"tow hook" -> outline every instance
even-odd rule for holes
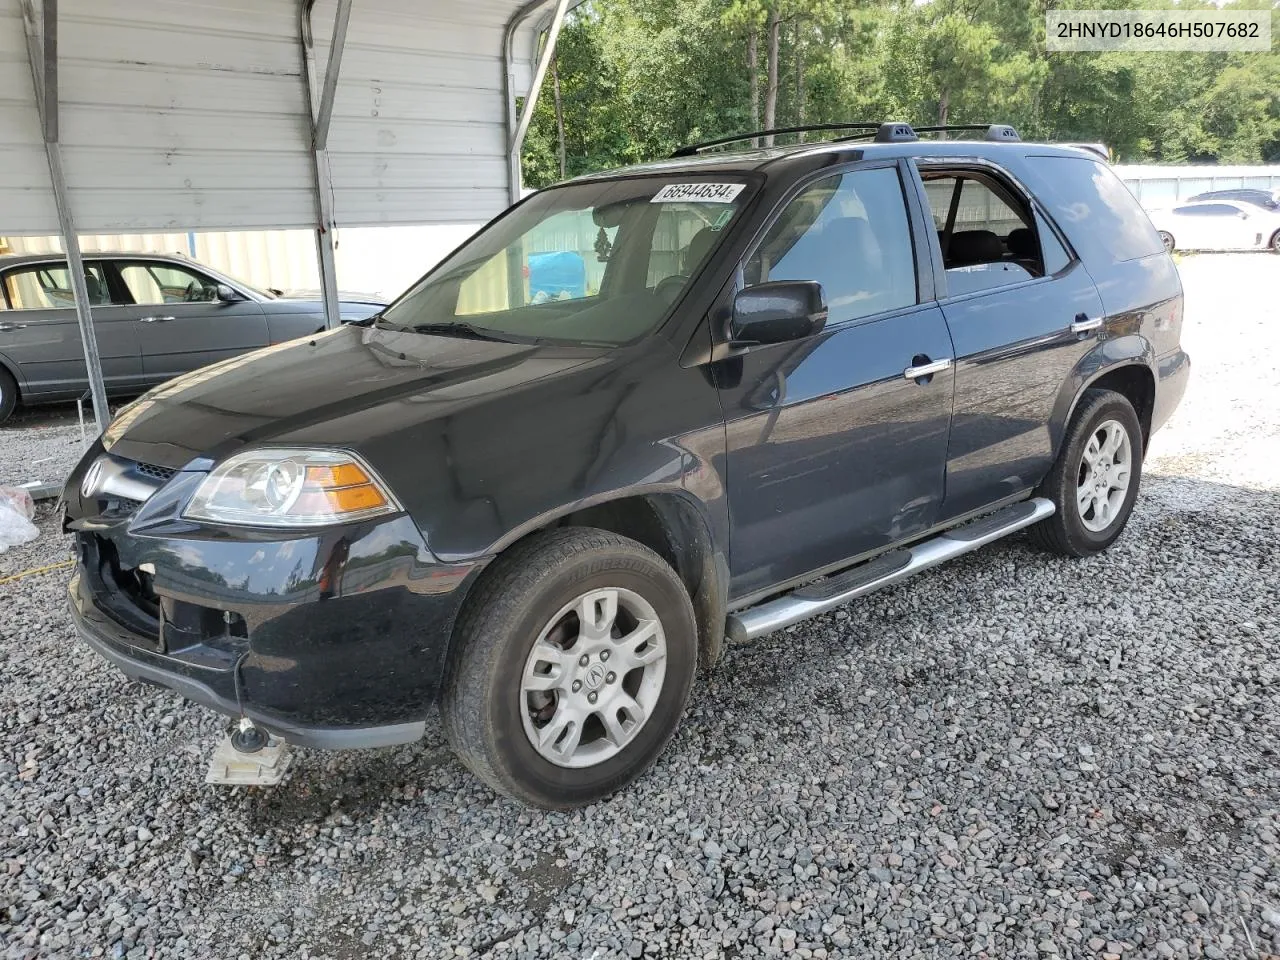
[[[291,748],[286,742],[274,736],[247,717],[241,717],[232,730],[223,739],[213,754],[206,777],[206,783],[225,785],[274,786],[282,781],[292,759]]]

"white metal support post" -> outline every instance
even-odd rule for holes
[[[521,199],[522,187],[521,152],[550,62],[555,50],[570,0],[557,0],[557,5],[547,32],[547,37],[540,54],[530,88],[524,100],[523,108],[517,112],[512,44],[515,30],[523,20],[545,4],[545,0],[535,0],[519,10],[509,23],[504,40],[504,58],[508,124],[508,170],[510,203],[516,203]]]
[[[322,296],[327,327],[334,328],[341,324],[336,277],[331,173],[327,153],[327,143],[338,79],[351,9],[351,0],[338,0],[330,49],[317,104],[314,86],[314,39],[311,16],[315,0],[302,0],[299,27],[305,99],[312,139],[311,148],[314,166],[317,222],[316,236]]]
[[[43,0],[39,19],[32,0],[23,0],[22,11],[30,64],[52,187],[85,358],[95,419],[99,432],[105,431],[111,420],[81,254],[67,192],[60,153],[57,27],[57,0]]]

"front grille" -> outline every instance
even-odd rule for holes
[[[167,482],[170,478],[176,474],[177,470],[158,465],[135,461],[134,464],[134,470],[143,475],[157,480],[162,483]]]

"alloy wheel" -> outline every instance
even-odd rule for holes
[[[666,672],[667,648],[664,629],[652,605],[638,594],[620,587],[589,590],[561,608],[542,630],[529,653],[521,679],[521,714],[526,737],[540,756],[559,767],[590,767],[612,758],[630,744],[653,713],[662,690]]]
[[[1085,446],[1079,467],[1076,497],[1077,506],[1082,523],[1090,532],[1099,533],[1105,531],[1120,516],[1128,491],[1132,474],[1133,454],[1132,442],[1125,427],[1116,420],[1106,420],[1094,429]]]

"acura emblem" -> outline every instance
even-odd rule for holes
[[[80,486],[82,496],[86,498],[92,498],[100,491],[104,470],[101,457],[90,466],[85,475]]]

